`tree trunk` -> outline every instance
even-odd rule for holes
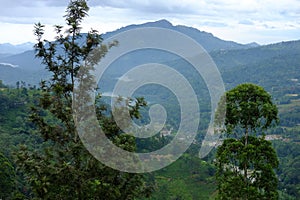
[[[247,162],[245,162],[244,165],[244,179],[247,190],[248,188],[247,173]],[[248,143],[248,128],[246,125],[245,138],[245,148],[247,147]],[[248,195],[246,192],[246,200],[248,199]],[[248,160],[247,158],[246,160]]]

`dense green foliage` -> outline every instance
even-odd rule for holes
[[[218,184],[218,199],[278,199],[277,186],[277,178],[274,171],[278,166],[278,161],[277,156],[270,142],[266,141],[264,137],[257,138],[257,134],[261,134],[275,122],[278,122],[277,113],[278,115],[277,107],[272,102],[271,97],[262,87],[252,84],[242,84],[225,93],[224,99],[220,102],[219,110],[226,108],[225,129],[227,136],[234,135],[234,138],[226,138],[221,146],[217,149],[216,160],[217,171],[216,176]],[[226,97],[226,103],[223,102]]]
[[[253,133],[258,133],[270,127],[274,121],[277,122],[278,120],[278,111],[276,105],[273,104],[271,97],[263,88],[253,84],[241,84],[227,92],[225,96],[226,104],[226,116],[225,121],[226,131],[229,135],[234,132],[237,133],[238,129],[242,129],[247,137],[249,131]]]
[[[14,169],[12,165],[8,159],[0,152],[0,198],[3,199],[9,198],[11,193],[15,190],[15,174]]]
[[[16,148],[17,144],[26,144],[28,148],[37,148],[42,139],[28,133],[32,132],[33,124],[27,121],[30,106],[38,103],[42,91],[31,88],[25,83],[21,83],[19,89],[15,89],[4,86],[0,89],[0,102],[1,106],[0,113],[1,118],[0,129],[0,149],[7,158],[11,158],[11,154]],[[296,160],[299,160],[300,156],[299,142],[300,130],[297,125],[300,121],[298,112],[299,108],[299,103],[296,97],[282,95],[275,98],[279,100],[284,98],[289,100],[287,103],[278,105],[280,121],[279,127],[266,132],[266,134],[277,134],[279,138],[273,142],[279,158],[279,169],[276,171],[279,177],[279,188],[282,199],[299,199],[299,172]],[[155,180],[156,184],[153,194],[153,198],[163,196],[167,193],[178,192],[178,188],[182,188],[180,193],[188,196],[192,195],[196,199],[206,199],[210,196],[215,196],[213,192],[216,187],[213,179],[213,175],[215,170],[210,163],[214,157],[211,153],[207,161],[209,168],[208,172],[202,162],[192,157],[197,154],[200,147],[196,144],[191,147],[186,156],[167,168],[161,170],[146,180],[150,183]],[[19,172],[15,172],[17,176],[16,179],[16,193],[20,192],[25,195],[30,196],[31,192],[30,188],[26,183],[23,176]],[[140,144],[139,148],[148,147],[149,151],[159,148],[162,145],[158,142],[153,148],[144,142]],[[282,91],[283,94],[289,94],[289,90]],[[12,159],[9,159],[13,167],[15,166]],[[165,138],[164,142],[168,142],[171,138]],[[201,177],[192,174],[199,170],[197,173]],[[293,123],[287,123],[291,119],[293,119]],[[6,193],[6,195],[11,195],[11,193]],[[194,161],[187,161],[190,159]]]
[[[238,139],[226,139],[222,145],[218,148],[217,155],[217,167],[218,169],[217,174],[219,199],[278,199],[277,188],[277,178],[273,170],[273,169],[278,167],[278,161],[274,150],[271,143],[263,138],[257,138],[249,135],[247,145],[245,145],[245,137]],[[245,165],[247,166],[246,173],[247,178],[245,175]]]
[[[292,78],[297,78],[298,68],[294,68],[293,75],[287,74],[282,77],[275,69],[270,79],[264,79],[265,83],[264,85],[273,96],[277,105],[278,105],[280,122],[278,127],[266,131],[267,136],[270,134],[277,134],[273,143],[279,158],[279,167],[277,173],[279,180],[279,187],[281,199],[299,199],[299,167],[297,163],[300,157],[299,151],[300,129],[298,125],[300,121],[299,97],[289,94],[299,94],[300,90],[299,83],[295,80],[289,80]],[[42,92],[23,82],[19,82],[14,89],[1,84],[0,93],[0,151],[7,157],[14,168],[16,166],[11,157],[12,153],[19,144],[25,144],[31,149],[39,147],[41,139],[34,134],[29,134],[32,132],[33,124],[27,121],[30,106],[38,104]],[[213,191],[216,187],[212,180],[212,176],[208,176],[207,172],[200,161],[193,162],[192,166],[187,160],[190,158],[181,159],[169,167],[160,171],[146,180],[150,183],[155,180],[155,190],[153,193],[153,199],[161,196],[172,200],[171,195],[167,198],[165,194],[180,193],[184,196],[205,199],[210,196],[214,197]],[[32,196],[32,192],[23,175],[19,172],[15,172],[16,176],[16,180],[15,195],[22,193],[28,197]],[[147,152],[158,148],[164,144],[156,142],[153,147],[143,141],[137,145],[140,150],[148,146]],[[197,143],[186,154],[195,156],[199,149],[201,141],[201,136],[198,136]],[[275,77],[279,77],[276,80],[286,83],[281,87],[267,87],[273,83],[278,86],[279,83],[274,82]],[[173,124],[177,124],[176,112],[173,112],[169,115]],[[199,169],[200,179],[192,175],[193,171],[192,168],[197,168],[197,165]],[[242,81],[243,76],[238,75],[233,83],[228,85],[232,86]],[[254,80],[263,78],[257,72]],[[207,176],[207,181],[201,181],[202,175]],[[172,138],[165,138],[160,142],[167,142]],[[213,153],[209,158],[208,163],[213,159]],[[169,107],[174,107],[174,103],[171,101]],[[228,71],[224,73],[229,76],[232,73]],[[282,65],[282,70],[285,71],[286,65]],[[209,170],[209,174],[213,174],[214,170]],[[12,195],[10,192],[5,194],[7,196]],[[168,99],[167,95],[164,99]],[[205,105],[205,101],[201,103]],[[153,140],[158,141],[154,137]],[[169,103],[165,102],[166,106]],[[24,199],[24,196],[19,199]]]
[[[277,174],[278,172],[279,180],[279,190],[284,191],[299,200],[300,196],[300,170],[299,172],[300,156],[299,154],[300,150],[300,146],[298,142],[293,142],[291,141],[287,142],[283,142],[277,141],[274,143],[274,147],[277,151],[277,152],[279,159],[279,168]]]

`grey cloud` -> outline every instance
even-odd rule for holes
[[[275,29],[276,27],[275,26],[271,26],[267,24],[263,24],[263,28],[264,27],[267,29]]]
[[[70,0],[39,0],[42,1],[48,6],[59,7],[66,7],[68,5],[69,1]]]
[[[116,0],[104,0],[100,1],[94,0],[95,1],[90,1],[89,4],[91,6],[99,6],[104,7],[121,8],[127,8],[131,6],[133,2],[134,1],[128,0],[127,2]]]
[[[228,24],[220,22],[208,21],[201,23],[201,25],[215,27],[228,27]]]
[[[241,20],[240,19],[239,24],[248,25],[254,25],[254,23],[252,21],[248,20]]]
[[[1,20],[2,23],[20,24],[31,24],[31,25],[37,22],[34,19],[30,18],[13,17],[2,17]]]
[[[90,6],[98,6],[105,7],[118,8],[132,10],[139,12],[156,14],[165,13],[172,13],[181,14],[179,13],[190,14],[195,13],[191,6],[187,6],[183,4],[178,1],[172,1],[150,0],[152,1],[144,0],[130,0],[126,1],[114,0],[106,0],[102,1],[90,1]]]
[[[52,6],[56,7],[59,6],[63,6],[67,5],[69,1],[67,0],[9,0],[11,1],[4,0],[0,0],[1,7],[4,8],[8,8],[25,7],[33,7],[48,6]]]
[[[30,0],[16,0],[6,1],[0,0],[1,5],[0,12],[1,22],[9,23],[14,24],[32,24],[40,20],[44,21],[55,20],[58,16],[62,16],[66,6],[69,1],[67,0],[34,0],[36,1]]]

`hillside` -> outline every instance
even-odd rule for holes
[[[115,31],[106,33],[101,36],[105,39],[108,38],[118,33],[136,28],[150,27],[154,27],[165,28],[177,31],[187,35],[195,40],[204,47],[205,50],[209,52],[212,51],[221,50],[242,49],[249,48],[253,46],[253,44],[245,45],[239,44],[235,42],[222,40],[214,36],[210,33],[204,32],[191,27],[183,26],[182,25],[174,26],[166,20],[159,20],[161,21],[151,22],[147,23],[138,25],[130,25],[119,29]],[[10,54],[1,54],[0,59],[0,63],[7,63],[16,66],[25,71],[24,76],[19,70],[15,69],[9,69],[10,72],[7,72],[7,68],[0,66],[0,80],[3,80],[4,83],[10,85],[15,85],[16,79],[11,76],[4,76],[4,74],[10,74],[12,70],[13,74],[19,74],[17,78],[32,85],[38,85],[39,81],[44,77],[45,71],[43,71],[44,67],[40,63],[40,61],[35,58],[35,51],[31,50],[20,53],[15,52],[15,54],[11,55],[12,51],[10,50],[11,46],[10,44],[7,51],[4,50],[1,52],[10,52]],[[28,78],[27,71],[31,71],[28,73],[32,73],[36,74],[36,79]],[[155,34],[153,37],[154,40],[159,40],[160,38],[155,37]],[[82,39],[84,39],[85,35],[84,33]],[[5,44],[1,47],[4,48]],[[80,40],[78,43],[82,43]],[[19,48],[16,45],[15,48]]]
[[[280,87],[282,88],[291,86],[293,82],[297,85],[294,80],[300,78],[300,40],[296,41],[292,41],[262,46],[259,47],[241,50],[221,51],[217,51],[210,53],[213,59],[219,68],[226,84],[230,87],[232,87],[243,82],[251,82],[256,83],[265,87],[271,92],[272,89]]]

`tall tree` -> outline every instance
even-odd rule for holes
[[[22,145],[16,159],[19,168],[24,171],[32,188],[33,196],[40,199],[133,199],[139,196],[144,196],[148,194],[146,185],[142,175],[126,173],[115,170],[105,166],[93,157],[84,147],[76,131],[72,113],[73,113],[72,103],[74,82],[84,61],[93,50],[98,49],[99,58],[103,57],[110,47],[116,44],[105,45],[101,44],[102,39],[96,30],[92,30],[86,35],[81,34],[81,24],[83,20],[87,15],[89,8],[85,0],[71,0],[67,8],[65,17],[67,26],[65,34],[63,31],[64,27],[56,25],[55,29],[57,36],[55,41],[51,42],[43,39],[44,31],[44,25],[37,23],[34,32],[37,38],[37,43],[35,46],[36,56],[41,59],[43,63],[52,75],[50,80],[41,82],[42,97],[38,106],[32,108],[31,121],[36,125],[36,132],[41,138],[43,142],[32,149]],[[134,139],[130,136],[121,133],[120,129],[112,122],[112,117],[103,115],[99,111],[98,116],[109,136],[114,139],[115,143],[127,150],[134,150],[135,146]],[[133,109],[132,113],[138,112],[139,106],[145,103],[139,101]]]
[[[274,169],[278,167],[278,159],[276,153],[272,147],[271,142],[265,140],[264,135],[264,131],[278,122],[278,111],[276,106],[272,102],[271,96],[261,87],[250,83],[246,83],[238,86],[227,92],[223,98],[220,105],[220,109],[226,109],[225,130],[229,138],[225,139],[222,145],[217,149],[216,161],[217,171],[216,176],[218,183],[218,199],[278,199],[277,186],[277,178],[275,174]]]

